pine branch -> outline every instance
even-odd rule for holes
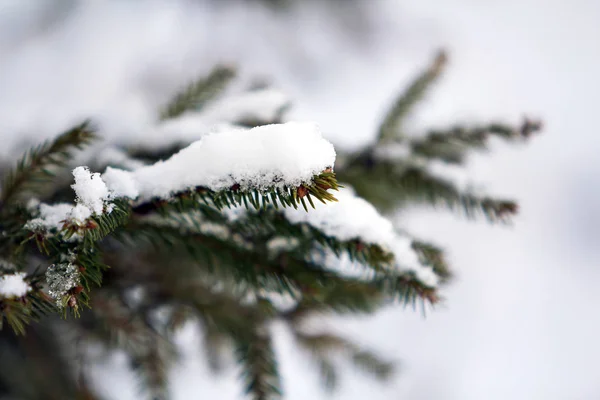
[[[0,332],[3,328],[3,322],[5,319],[16,335],[24,335],[26,331],[26,327],[33,321],[39,321],[42,317],[51,314],[57,310],[52,303],[50,298],[41,290],[41,275],[28,278],[31,291],[21,298],[0,298]]]
[[[402,135],[401,126],[405,118],[412,109],[414,105],[420,101],[430,87],[442,72],[447,60],[446,52],[440,51],[435,57],[430,66],[412,82],[406,90],[397,98],[385,117],[378,131],[378,141],[380,142],[392,139]]]
[[[387,161],[379,161],[371,165],[370,170],[358,164],[348,170],[340,172],[341,179],[350,184],[356,191],[358,195],[366,199],[386,211],[391,211],[399,206],[412,203],[423,204],[436,207],[442,206],[473,219],[483,216],[490,222],[508,222],[512,216],[517,213],[518,207],[515,202],[508,200],[496,199],[486,196],[480,196],[459,190],[452,182],[438,177],[419,167],[410,167],[394,164]]]
[[[208,76],[198,79],[176,95],[165,107],[160,114],[161,120],[176,118],[185,112],[192,109],[198,109],[204,106],[218,95],[222,91],[235,75],[235,72],[231,68],[220,66],[214,69]]]
[[[189,254],[195,262],[194,264],[209,274],[252,287],[261,288],[279,293],[288,293],[295,296],[301,286],[326,285],[332,274],[315,264],[290,258],[283,260],[270,260],[265,256],[243,247],[230,240],[222,240],[209,235],[182,232],[178,229],[148,225],[130,225],[128,230],[120,235],[123,241],[127,241],[139,248],[143,242],[154,245],[159,254],[171,259],[173,254]]]
[[[149,399],[154,400],[167,400],[170,398],[168,384],[169,369],[171,366],[174,355],[166,351],[169,350],[159,344],[157,340],[148,344],[147,347],[137,354],[133,355],[130,365],[141,379],[140,392],[146,392],[150,395]]]
[[[467,151],[471,149],[482,150],[487,148],[488,141],[491,136],[495,136],[508,141],[513,141],[521,139],[527,139],[534,133],[541,129],[541,124],[537,121],[532,121],[527,119],[517,128],[499,123],[492,123],[487,125],[471,127],[457,126],[445,131],[439,130],[430,131],[424,138],[415,139],[411,141],[411,146],[413,154],[423,156],[429,158],[436,158],[449,163],[462,164]]]
[[[432,267],[433,270],[440,279],[440,283],[448,283],[452,278],[452,273],[449,266],[446,261],[443,250],[432,244],[421,241],[414,241],[412,246],[419,256],[422,264]]]
[[[94,393],[85,393],[85,389],[77,386],[72,361],[67,355],[70,349],[68,344],[63,341],[64,331],[59,330],[53,320],[47,320],[43,323],[31,325],[27,329],[27,334],[23,336],[16,336],[10,331],[0,331],[0,383],[0,392],[3,398],[18,399],[78,399],[84,400],[100,399]],[[90,397],[83,397],[84,393]]]
[[[233,341],[237,359],[242,369],[242,375],[246,385],[246,390],[255,400],[264,400],[278,398],[281,393],[277,365],[273,351],[270,337],[264,325],[264,321],[275,313],[269,302],[259,302],[255,304],[242,304],[240,299],[223,292],[219,292],[210,289],[201,281],[193,279],[182,279],[181,275],[170,274],[164,277],[169,280],[167,297],[191,306],[207,331],[217,335],[226,335]]]
[[[396,182],[397,187],[401,190],[406,200],[420,202],[435,206],[442,205],[469,218],[473,219],[483,215],[489,222],[507,222],[511,217],[517,213],[518,207],[515,202],[508,200],[499,200],[488,197],[482,197],[469,193],[464,193],[460,191],[450,182],[436,177],[421,169],[415,168],[406,171]]]
[[[257,330],[250,337],[236,341],[235,347],[235,353],[238,361],[242,367],[242,377],[245,382],[245,392],[250,395],[253,400],[264,400],[279,399],[282,395],[281,386],[276,358],[272,346],[271,338],[268,333]]]
[[[7,174],[3,180],[2,192],[0,196],[0,211],[4,212],[7,205],[12,204],[27,194],[39,192],[43,184],[48,182],[54,175],[53,168],[65,166],[71,156],[73,148],[81,149],[95,138],[94,131],[89,122],[86,121],[60,135],[55,139],[31,149],[19,160],[15,169]]]
[[[367,281],[354,278],[344,278],[340,277],[331,281],[328,287],[317,290],[308,289],[304,291],[302,298],[298,301],[297,305],[291,309],[286,311],[281,316],[296,325],[309,316],[319,313],[332,313],[338,315],[351,314],[349,315],[371,314],[378,310],[384,303],[384,296],[378,289]]]
[[[216,192],[204,187],[200,187],[174,195],[172,199],[166,200],[155,200],[136,205],[133,209],[134,213],[142,215],[161,210],[165,211],[174,210],[180,212],[197,209],[200,202],[208,206],[213,206],[220,210],[237,206],[252,207],[257,210],[272,205],[276,208],[283,207],[293,207],[297,209],[300,205],[308,212],[307,204],[313,206],[313,198],[324,203],[337,200],[328,190],[338,190],[339,186],[333,171],[328,169],[314,176],[310,183],[302,185],[296,188],[286,187],[279,189],[274,188],[264,191],[256,189],[241,190],[239,184],[235,184],[228,190]]]
[[[298,345],[310,353],[317,366],[321,374],[321,379],[327,388],[334,389],[337,381],[337,374],[331,358],[333,355],[344,356],[356,367],[363,371],[368,373],[378,380],[385,381],[389,379],[394,371],[394,367],[393,363],[383,360],[375,354],[362,348],[348,340],[335,335],[326,333],[314,334],[309,334],[293,329],[294,336]]]
[[[396,274],[380,275],[371,280],[370,283],[375,288],[386,298],[386,302],[391,304],[412,305],[414,310],[419,302],[424,310],[426,304],[435,305],[441,301],[436,289],[425,286],[411,273],[405,273],[403,274]]]

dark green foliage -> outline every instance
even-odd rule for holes
[[[94,131],[89,122],[85,122],[65,132],[52,141],[48,141],[28,151],[18,162],[16,168],[8,172],[2,181],[2,191],[0,195],[0,212],[5,213],[9,205],[41,191],[54,175],[55,169],[65,166],[72,156],[73,149],[80,149],[95,138]]]
[[[235,341],[235,351],[237,359],[242,368],[242,378],[245,383],[245,389],[246,393],[250,394],[253,400],[268,400],[280,398],[282,394],[277,364],[274,353],[272,343],[268,334],[257,330],[247,337],[241,337]]]

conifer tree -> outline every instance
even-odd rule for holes
[[[208,364],[217,372],[225,353],[233,354],[241,369],[242,391],[255,400],[283,398],[270,327],[275,320],[286,325],[299,347],[314,361],[325,388],[334,389],[338,378],[336,362],[341,356],[376,379],[385,380],[394,374],[394,362],[335,333],[310,331],[306,322],[316,315],[372,314],[387,305],[428,307],[442,301],[440,291],[453,275],[439,246],[401,232],[385,217],[395,210],[414,204],[444,207],[470,218],[482,217],[491,222],[507,222],[518,211],[516,202],[486,196],[446,178],[440,166],[461,167],[470,152],[485,149],[491,136],[518,143],[540,129],[540,123],[527,119],[517,128],[501,123],[455,126],[418,135],[406,132],[405,119],[442,72],[447,57],[441,52],[394,101],[380,126],[375,142],[358,152],[337,154],[313,123],[286,122],[287,98],[272,88],[256,88],[236,95],[224,91],[236,75],[231,68],[218,67],[179,92],[157,112],[157,131],[163,140],[155,143],[104,143],[93,121],[84,121],[25,153],[3,176],[0,197],[0,399],[97,399],[84,366],[87,345],[100,344],[106,350],[123,350],[140,379],[140,389],[146,398],[169,399],[168,372],[178,353],[171,338],[187,322],[201,326]],[[208,125],[213,131],[203,136]]]

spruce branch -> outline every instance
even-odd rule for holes
[[[518,207],[515,202],[508,200],[500,200],[485,196],[481,197],[474,194],[458,190],[453,183],[434,176],[419,168],[411,168],[396,180],[396,184],[403,194],[406,200],[437,206],[442,205],[471,219],[483,216],[491,223],[500,222],[508,222],[512,216],[517,213]]]
[[[0,368],[0,376],[2,397],[24,399],[81,399],[92,400],[101,398],[88,388],[78,385],[73,369],[73,361],[69,356],[69,347],[64,339],[65,331],[60,329],[51,318],[42,323],[27,327],[27,335],[14,336],[10,331],[0,331],[0,347],[1,361],[5,368]]]
[[[411,273],[406,273],[402,274],[390,274],[377,276],[370,281],[370,284],[384,295],[387,303],[396,304],[400,304],[405,306],[410,305],[415,309],[418,302],[424,309],[426,304],[434,305],[440,302],[441,300],[436,289],[425,286]]]
[[[282,313],[282,317],[294,324],[298,324],[308,317],[317,314],[332,314],[341,315],[348,314],[352,315],[367,314],[371,314],[378,310],[380,306],[384,304],[385,297],[378,289],[367,281],[360,279],[339,277],[333,280],[328,287],[320,288],[318,290],[304,289],[302,297],[294,307]]]
[[[447,283],[452,277],[452,273],[449,266],[446,261],[443,250],[433,244],[420,241],[414,241],[412,246],[419,256],[422,264],[425,265],[431,266],[433,270],[440,279],[440,283]]]
[[[498,123],[491,123],[486,125],[470,127],[460,126],[455,126],[447,130],[433,130],[427,133],[425,137],[412,140],[410,144],[412,149],[413,154],[430,158],[436,158],[449,163],[462,164],[468,150],[472,149],[479,150],[483,150],[487,149],[488,141],[490,137],[494,136],[507,141],[513,141],[527,139],[533,134],[541,129],[541,122],[529,119],[525,119],[519,127],[514,127],[506,124]]]
[[[174,357],[171,346],[164,346],[159,343],[164,341],[161,339],[157,339],[147,344],[147,348],[139,348],[137,354],[130,354],[131,358],[130,366],[140,379],[140,384],[139,391],[142,393],[148,393],[152,400],[169,400],[169,381],[168,377],[170,368]]]
[[[13,204],[28,194],[39,192],[43,184],[50,180],[54,175],[53,168],[65,166],[70,157],[74,148],[79,149],[88,144],[95,138],[94,130],[87,121],[74,127],[55,138],[29,150],[18,162],[16,168],[8,173],[3,180],[2,191],[0,195],[0,211],[4,213],[6,206]]]
[[[301,286],[322,285],[327,283],[332,274],[314,263],[290,258],[283,260],[269,260],[266,256],[238,245],[233,241],[216,238],[210,235],[182,232],[177,228],[160,227],[149,225],[130,225],[128,230],[122,233],[121,239],[138,246],[145,242],[153,245],[163,257],[169,257],[173,254],[189,254],[195,261],[195,265],[202,268],[209,274],[256,288],[261,288],[278,293],[287,293],[295,296]]]
[[[241,206],[258,210],[272,205],[276,208],[293,207],[297,209],[300,205],[308,212],[308,204],[314,209],[314,201],[320,201],[326,205],[326,201],[338,201],[328,190],[338,190],[340,186],[337,181],[335,173],[329,168],[317,175],[313,176],[311,182],[297,187],[284,187],[280,189],[276,188],[275,183],[272,188],[264,190],[253,188],[242,190],[240,184],[235,184],[227,190],[214,191],[204,187],[200,187],[175,194],[169,200],[157,199],[144,202],[133,207],[133,213],[143,215],[158,211],[166,211],[173,210],[180,212],[197,209],[200,203],[210,207],[215,207],[219,210]]]
[[[12,329],[16,335],[25,335],[27,325],[34,321],[38,321],[43,317],[57,311],[50,299],[41,289],[41,276],[32,276],[28,278],[31,289],[26,295],[19,298],[4,298],[0,297],[0,330],[2,332],[4,319]]]
[[[229,67],[219,66],[212,70],[208,76],[200,78],[175,95],[173,99],[168,103],[160,113],[161,120],[176,118],[185,112],[192,109],[198,109],[204,106],[218,95],[235,76],[235,71]]]
[[[334,356],[344,356],[357,368],[368,373],[377,380],[386,381],[391,377],[394,370],[394,364],[381,358],[377,355],[367,350],[348,340],[336,335],[328,333],[309,334],[294,328],[293,332],[296,342],[302,348],[308,352],[316,363],[321,375],[321,379],[327,389],[334,389],[337,381],[337,374],[331,358]]]
[[[237,339],[235,346],[235,351],[236,357],[242,368],[242,377],[245,383],[245,392],[250,395],[253,400],[269,400],[281,398],[282,392],[277,362],[274,352],[271,337],[264,329],[256,329],[250,337]]]
[[[371,165],[370,170],[356,163],[354,167],[340,173],[341,178],[352,186],[358,194],[384,210],[389,211],[401,205],[412,204],[422,204],[437,207],[444,207],[468,218],[473,219],[483,217],[492,223],[507,223],[518,211],[518,206],[514,201],[483,196],[466,191],[459,190],[453,182],[431,174],[424,167],[399,165],[386,161],[379,161]]]
[[[380,126],[378,133],[378,141],[380,142],[403,136],[402,128],[401,126],[405,118],[413,108],[413,106],[421,100],[427,91],[443,71],[447,61],[447,54],[443,51],[439,51],[436,55],[433,61],[425,71],[419,75],[395,101],[385,117],[383,122]]]

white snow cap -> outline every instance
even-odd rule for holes
[[[41,228],[48,229],[61,229],[64,220],[68,219],[74,209],[73,204],[61,203],[55,205],[41,204],[39,205],[39,210],[40,216],[27,222],[24,228],[36,230]]]
[[[139,194],[133,175],[129,172],[124,170],[108,167],[102,176],[102,178],[111,192],[115,196],[127,197],[132,199],[136,198]]]
[[[328,235],[345,241],[357,238],[366,243],[381,245],[393,254],[398,265],[403,269],[414,272],[419,281],[430,288],[438,285],[438,278],[430,267],[422,265],[419,260],[418,256],[411,246],[411,239],[396,232],[391,222],[380,214],[375,207],[363,199],[358,197],[349,189],[341,189],[335,194],[339,202],[324,204],[315,202],[316,209],[311,209],[308,213],[303,210],[285,209],[284,213],[290,221],[298,223],[307,223],[319,229]]]
[[[29,285],[25,280],[26,274],[22,272],[11,274],[0,276],[0,298],[4,298],[21,297],[27,294],[31,289]]]
[[[236,129],[208,135],[177,153],[167,160],[129,172],[110,168],[103,176],[114,197],[126,197],[135,198],[137,193],[142,198],[169,198],[173,193],[200,186],[216,190],[226,189],[237,183],[242,189],[249,188],[265,189],[270,187],[297,186],[308,181],[327,167],[333,166],[335,159],[335,151],[332,144],[323,138],[316,124],[312,123],[289,122],[284,124],[265,125],[248,130]]]
[[[297,186],[310,180],[335,162],[335,151],[332,144],[324,139],[315,123],[290,122],[285,124],[277,124],[262,126],[248,130],[236,129],[210,134],[177,153],[167,160],[129,171],[108,167],[102,176],[98,173],[93,173],[86,167],[77,167],[72,171],[76,182],[72,185],[77,197],[77,205],[64,204],[50,205],[43,204],[39,205],[40,217],[29,221],[26,226],[30,229],[42,228],[49,229],[62,227],[62,221],[72,218],[82,223],[93,214],[98,215],[111,210],[111,200],[119,197],[148,199],[153,197],[168,198],[174,193],[201,186],[216,190],[226,189],[238,183],[242,189],[249,188],[265,189],[272,187]]]
[[[87,167],[78,167],[73,170],[73,174],[75,179],[75,184],[71,185],[76,194],[78,203],[79,203],[88,208],[95,214],[102,214],[105,203],[108,199],[109,195],[109,191],[105,183],[101,178],[99,173],[91,173]]]

